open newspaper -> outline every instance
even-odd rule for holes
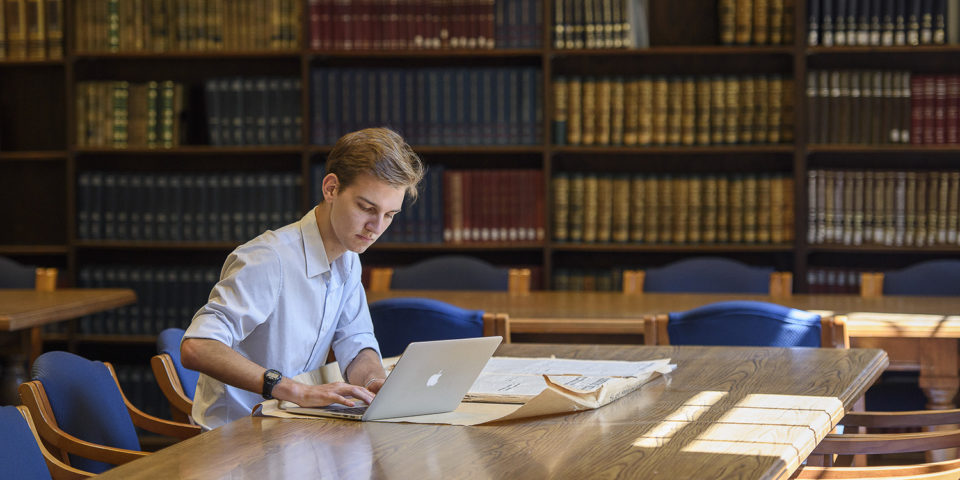
[[[668,373],[676,367],[667,359],[639,362],[545,358],[492,357],[458,408],[453,412],[378,420],[382,422],[394,422],[475,425],[524,418],[594,409],[607,404],[633,391],[660,375]],[[281,405],[275,399],[261,403],[254,412],[259,415],[293,418],[312,418],[309,408],[302,408],[288,402]],[[300,381],[315,383],[334,381],[315,371],[296,377]]]

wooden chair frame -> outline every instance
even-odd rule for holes
[[[821,347],[849,348],[850,344],[846,323],[846,317],[841,315],[821,317]],[[669,314],[644,315],[644,340],[646,345],[670,345],[668,329]]]
[[[29,411],[32,417],[37,419],[36,426],[45,446],[65,463],[69,464],[68,452],[82,457],[115,465],[122,464],[146,456],[147,452],[129,450],[101,445],[82,440],[62,430],[58,425],[42,382],[34,380],[20,384],[19,391],[21,400]],[[104,362],[115,382],[134,425],[149,431],[174,438],[185,439],[198,435],[201,431],[199,426],[169,421],[152,416],[135,407],[124,394],[111,364]]]
[[[769,287],[769,295],[776,297],[788,297],[792,295],[793,285],[793,279],[792,272],[774,272],[770,274]],[[645,275],[645,270],[624,270],[622,277],[622,292],[626,294],[635,295],[641,295],[644,293]]]
[[[502,336],[504,344],[511,343],[511,336],[509,315],[504,313],[484,313],[483,318],[483,336]]]
[[[529,294],[531,282],[531,270],[527,268],[512,268],[508,270],[508,293],[516,295],[520,295]],[[379,267],[371,269],[369,292],[386,292],[391,290],[391,282],[394,269],[386,267]]]
[[[77,469],[63,462],[47,449],[39,435],[30,412],[26,406],[20,405],[16,407],[27,423],[32,433],[43,456],[49,471],[53,480],[75,480],[93,477],[96,474]]]
[[[151,367],[157,382],[162,392],[169,403],[172,417],[175,421],[186,424],[193,424],[192,417],[191,418],[193,402],[185,393],[182,387],[181,379],[178,374],[173,360],[169,354],[164,353],[156,355],[151,358]]]

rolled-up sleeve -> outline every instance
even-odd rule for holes
[[[265,322],[276,307],[282,284],[282,269],[279,255],[271,248],[261,245],[254,246],[242,246],[230,254],[224,264],[220,280],[213,288],[207,303],[197,311],[190,326],[185,333],[184,338],[204,338],[217,340],[233,348],[258,326]]]
[[[351,286],[350,291],[346,292],[342,311],[339,318],[333,341],[333,347],[343,378],[347,379],[346,372],[347,368],[361,350],[368,348],[372,349],[380,356],[379,346],[373,332],[373,327],[364,290],[359,280],[359,264],[347,283]]]

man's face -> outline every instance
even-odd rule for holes
[[[325,201],[332,201],[330,217],[333,231],[342,247],[353,252],[362,253],[385,231],[401,208],[405,190],[401,187],[394,187],[369,174],[362,174],[356,178],[352,184],[345,188],[338,185],[332,196],[325,195]]]

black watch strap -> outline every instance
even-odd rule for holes
[[[273,399],[272,392],[273,388],[281,381],[282,375],[279,371],[272,369],[267,369],[263,376],[263,381],[262,394],[263,398],[268,400]]]

